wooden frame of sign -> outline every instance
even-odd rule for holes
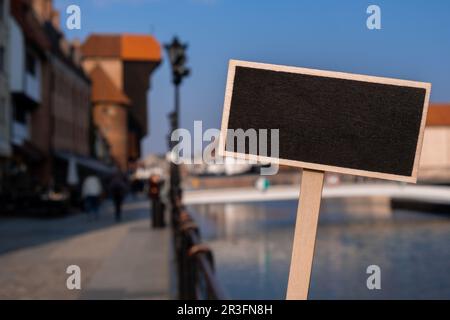
[[[302,179],[287,294],[287,299],[306,299],[308,294],[318,219],[325,171],[398,181],[416,183],[431,90],[431,83],[394,79],[251,62],[231,60],[229,66],[218,152],[221,156],[303,168]],[[228,129],[279,129],[279,157],[273,157],[267,153],[263,154],[249,150],[228,150]]]

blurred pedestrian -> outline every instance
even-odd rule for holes
[[[261,177],[259,177],[256,182],[255,185],[256,189],[257,189],[262,192],[266,192],[269,188],[270,186],[270,182],[267,178]]]
[[[154,174],[150,177],[149,186],[149,197],[152,202],[152,224],[154,228],[162,228],[165,226],[164,215],[164,203],[162,202],[161,195],[162,188],[164,184],[164,180],[162,179],[160,175]]]
[[[82,195],[84,204],[84,208],[89,218],[98,220],[99,216],[100,197],[102,193],[102,186],[99,178],[95,175],[91,175],[86,178],[83,183],[82,188]]]
[[[135,178],[131,180],[131,184],[130,188],[131,190],[131,194],[134,200],[135,199],[136,199],[140,190],[140,183],[139,179]]]
[[[114,203],[115,209],[115,218],[116,222],[120,222],[122,218],[122,205],[128,188],[126,179],[123,174],[118,170],[112,178],[109,185],[109,189]]]

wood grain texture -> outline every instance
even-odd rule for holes
[[[407,182],[416,182],[431,87],[428,83],[317,70],[231,60],[229,69],[223,115],[219,154],[238,158],[272,162],[316,170],[337,172]],[[278,158],[234,150],[226,148],[226,129],[239,129],[280,129],[280,154]]]
[[[287,300],[306,300],[308,296],[311,272],[312,268],[317,229],[324,178],[324,172],[305,169],[303,170],[299,204],[295,229],[290,270],[287,293]]]

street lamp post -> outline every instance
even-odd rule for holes
[[[182,44],[177,37],[174,37],[171,43],[164,46],[168,54],[172,70],[172,79],[175,89],[175,111],[169,115],[172,132],[179,128],[180,100],[180,86],[184,78],[190,75],[190,69],[186,67],[187,58],[186,56],[187,44]],[[171,162],[171,192],[172,196],[177,196],[181,195],[180,178],[180,174],[178,166]],[[171,140],[169,135],[169,146],[171,152],[176,143]]]

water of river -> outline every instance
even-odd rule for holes
[[[391,210],[388,198],[365,198],[346,200],[324,200],[321,210],[310,290],[310,299],[450,299],[450,215],[439,215],[423,212],[410,212],[402,210]],[[292,201],[244,204],[202,205],[191,207],[194,217],[199,224],[203,239],[213,250],[219,280],[230,297],[238,299],[285,299],[297,203]],[[369,276],[366,272],[369,265],[378,265],[381,269],[381,290],[368,290],[366,283]]]

